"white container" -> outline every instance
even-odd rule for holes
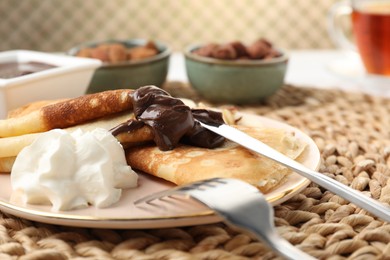
[[[52,54],[33,51],[21,50],[14,50],[12,51],[0,52],[0,64],[11,62],[25,63],[26,62],[37,62],[56,66],[52,68],[30,74],[7,79],[0,78],[0,119],[6,118],[8,111],[32,102],[42,100],[50,100],[66,98],[73,98],[85,94],[89,84],[96,69],[102,65],[101,61],[95,59],[91,59],[68,56],[57,54]]]

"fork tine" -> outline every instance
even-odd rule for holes
[[[218,184],[226,183],[220,178],[212,178],[210,179],[202,180],[186,185],[180,186],[179,189],[180,191],[197,190],[205,190],[209,188],[215,187],[217,185],[214,183],[220,183]]]
[[[144,203],[150,204],[152,201],[160,199],[164,197],[168,197],[173,194],[178,193],[182,193],[191,190],[197,189],[204,190],[200,187],[205,186],[209,187],[213,187],[216,185],[211,182],[226,183],[220,178],[213,178],[211,179],[203,180],[191,183],[191,184],[179,186],[173,188],[168,190],[166,190],[159,192],[154,193],[141,198],[135,201],[134,204],[137,205]]]
[[[159,192],[154,193],[141,198],[135,201],[134,204],[137,205],[144,203],[150,204],[152,201],[160,199],[171,195],[175,193],[179,188],[180,187],[177,187]]]

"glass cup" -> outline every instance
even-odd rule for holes
[[[352,0],[348,2],[342,2],[334,5],[330,11],[329,18],[329,31],[330,35],[337,46],[344,49],[350,49],[357,50],[368,73],[381,75],[390,76],[390,0]],[[347,35],[345,28],[343,28],[342,20],[343,16],[351,16],[353,41]]]

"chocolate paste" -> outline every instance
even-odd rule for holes
[[[165,91],[159,88],[152,86],[146,86],[138,89],[130,94],[133,104],[134,113],[136,119],[130,120],[110,130],[114,136],[124,132],[132,132],[147,124],[152,128],[154,135],[154,141],[161,150],[169,150],[173,149],[181,142],[196,146],[208,148],[214,148],[219,146],[223,143],[224,138],[202,127],[195,119],[213,125],[220,125],[224,123],[221,113],[203,109],[191,109],[180,100],[171,96]]]
[[[37,62],[7,62],[5,63],[0,63],[0,78],[5,79],[9,79],[21,76],[26,75],[45,70],[57,67],[49,64]]]

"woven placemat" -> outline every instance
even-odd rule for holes
[[[322,160],[319,171],[341,182],[370,195],[383,202],[390,203],[390,100],[358,93],[348,93],[338,90],[326,90],[285,86],[275,95],[257,106],[240,107],[242,110],[266,116],[296,126],[313,138],[320,149]],[[222,223],[178,228],[135,230],[88,229],[49,225],[20,219],[0,212],[0,259],[241,259],[273,259],[277,257],[259,241]],[[314,184],[310,184],[304,191],[281,205],[275,207],[275,221],[279,233],[297,247],[315,257],[322,259],[390,259],[390,224],[377,219],[354,205]],[[170,84],[167,89],[175,95],[198,99],[189,89],[179,84]]]

